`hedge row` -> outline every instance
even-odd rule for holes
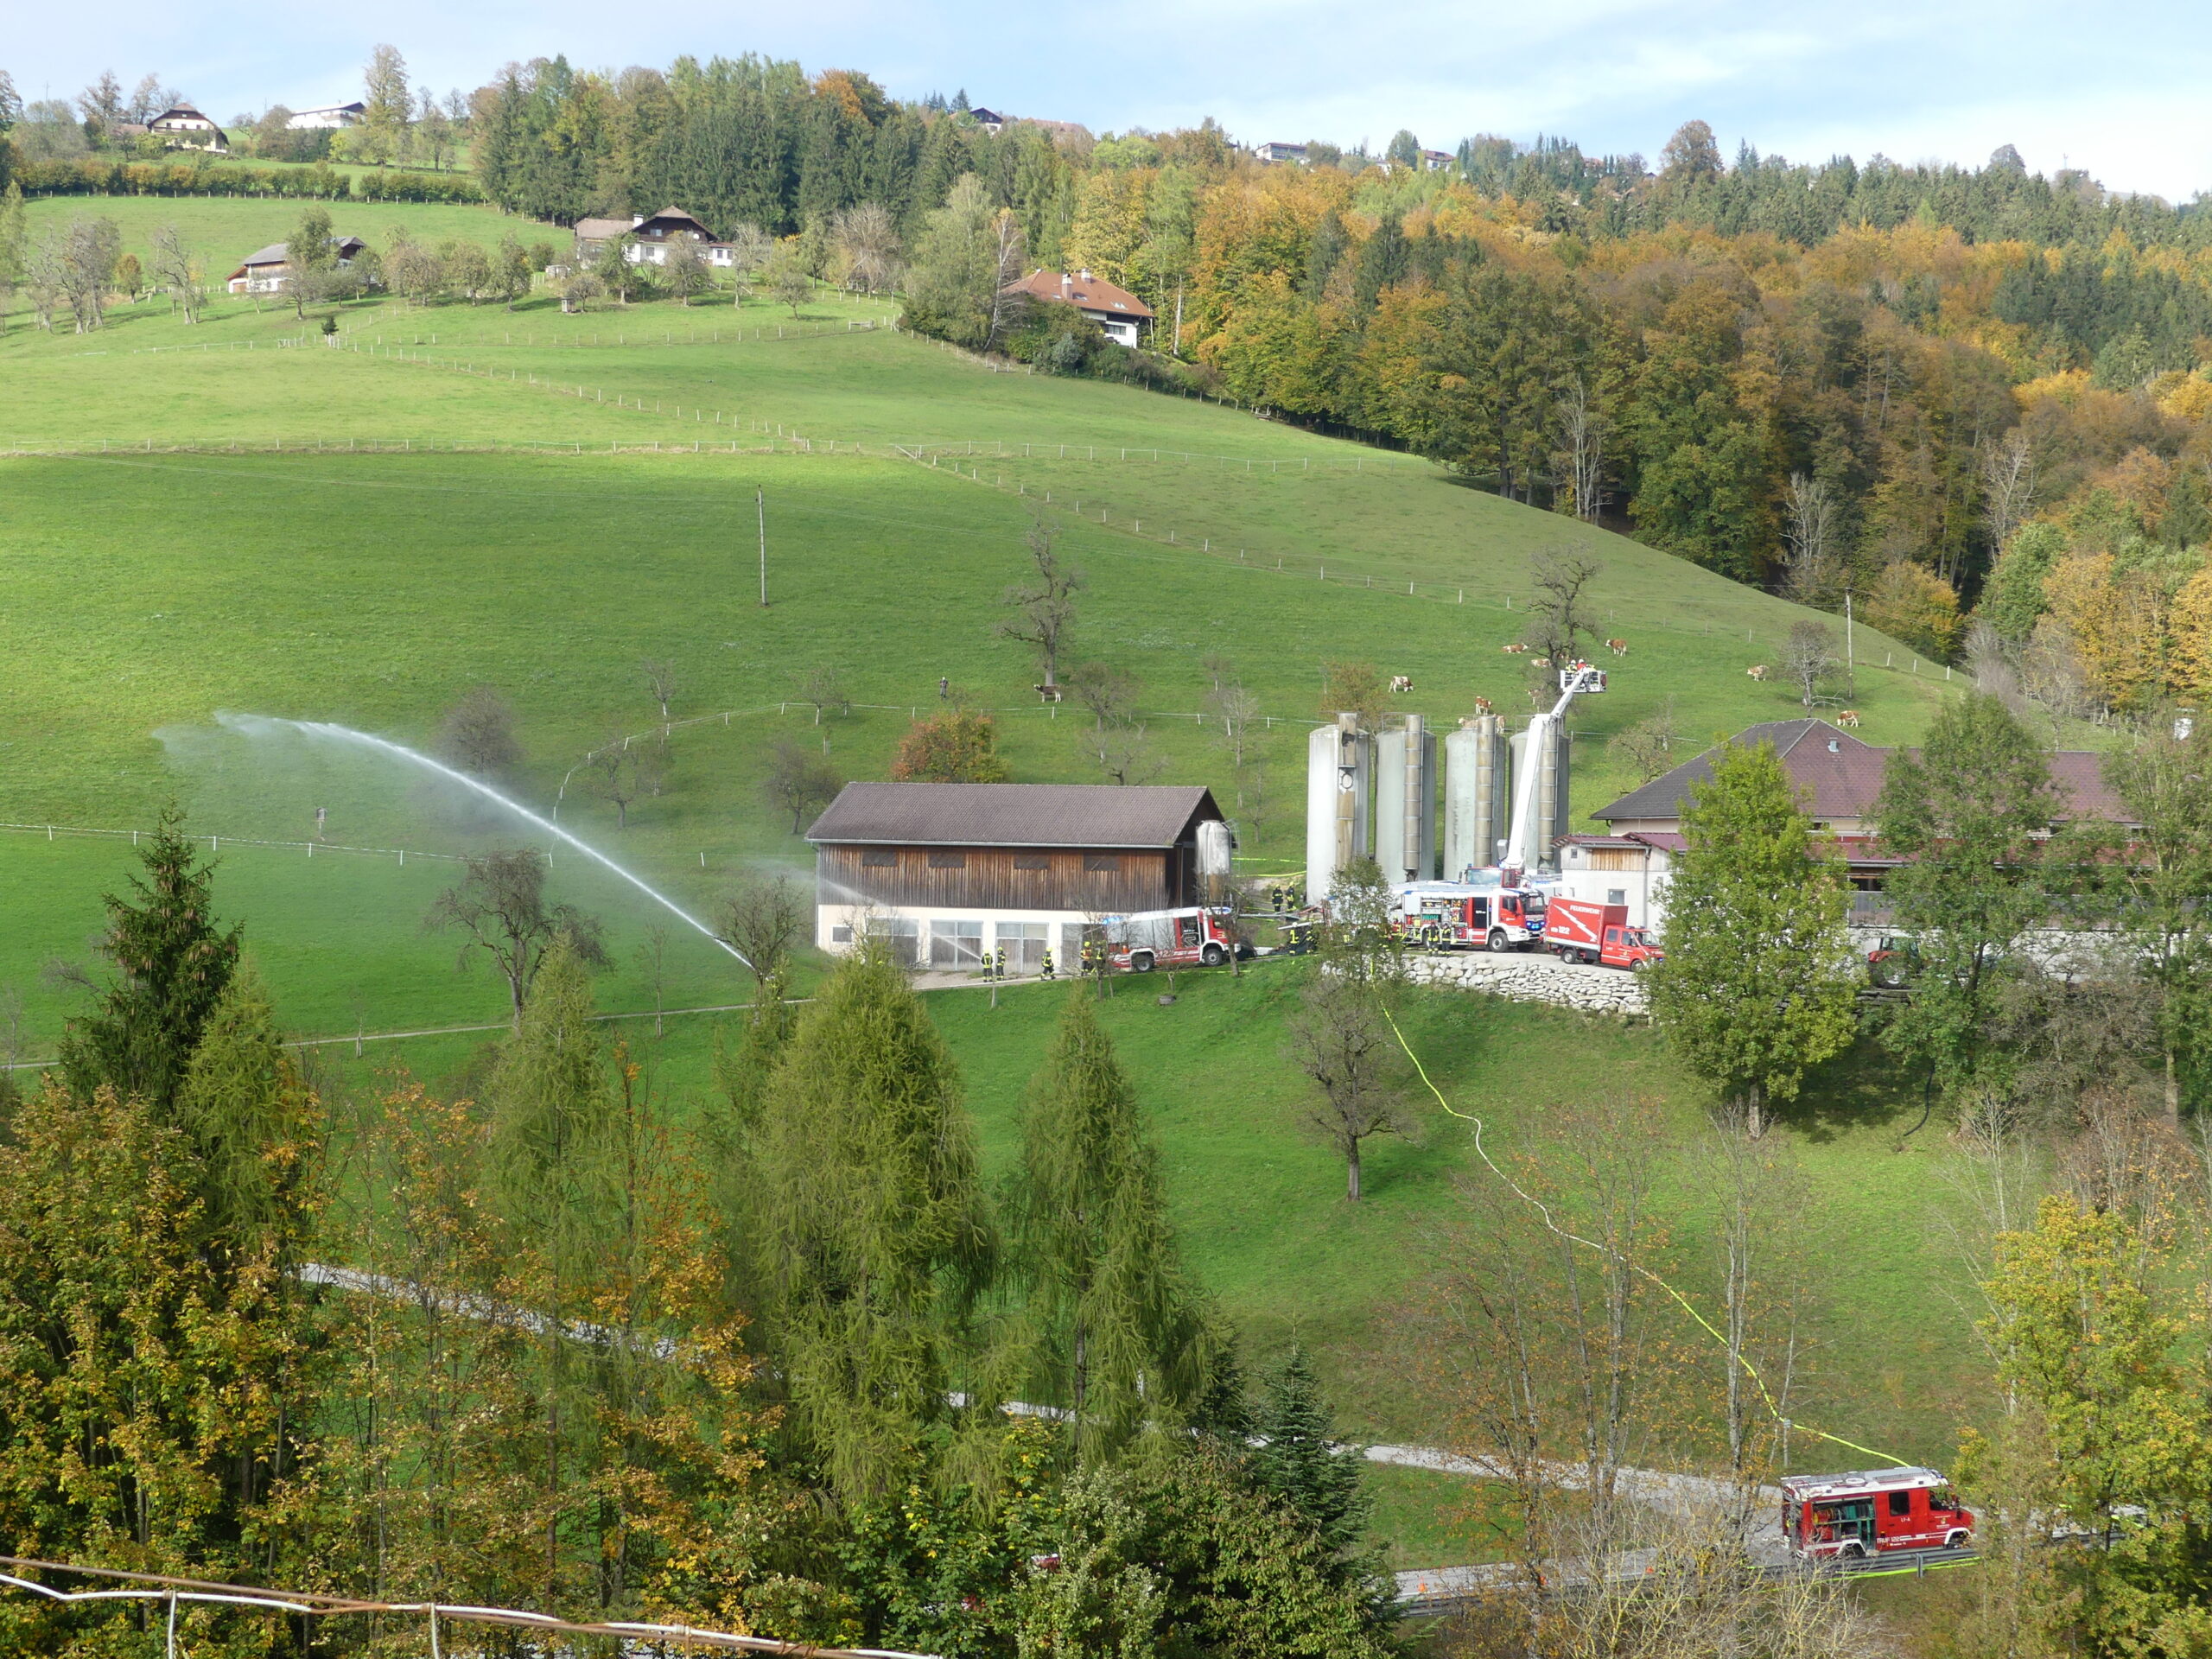
[[[240,167],[189,162],[141,162],[92,157],[18,162],[14,175],[26,195],[94,194],[158,196],[236,196],[474,204],[487,200],[472,175],[374,171],[351,177],[321,163],[301,168]]]

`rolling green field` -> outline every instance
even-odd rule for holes
[[[457,698],[487,683],[512,702],[526,754],[515,791],[698,913],[744,868],[808,869],[804,847],[760,791],[771,743],[820,744],[846,778],[880,778],[911,712],[935,706],[940,676],[992,710],[1018,780],[1091,779],[1077,713],[1038,706],[1030,656],[994,631],[1039,515],[1087,575],[1072,654],[1136,673],[1162,782],[1208,783],[1238,819],[1248,871],[1290,870],[1301,861],[1304,746],[1327,658],[1363,658],[1415,684],[1400,704],[1448,728],[1481,696],[1516,717],[1529,706],[1514,658],[1534,551],[1573,545],[1599,556],[1604,626],[1629,643],[1608,694],[1577,704],[1573,804],[1584,814],[1627,787],[1605,740],[1670,701],[1688,743],[1800,710],[1787,690],[1745,677],[1805,613],[1630,541],[1469,490],[1440,469],[1195,400],[990,369],[886,327],[883,302],[821,296],[798,321],[764,304],[598,309],[349,303],[332,348],[277,306],[225,302],[190,329],[154,302],[118,309],[97,336],[0,334],[9,436],[65,452],[0,457],[0,993],[20,1003],[19,1052],[49,1055],[73,1002],[39,972],[52,957],[81,957],[138,829],[169,798],[219,845],[219,908],[240,921],[289,1025],[309,1036],[498,1023],[505,992],[420,922],[458,853],[518,838],[514,824],[459,809],[404,764],[278,728],[240,733],[222,714],[331,722],[423,746]],[[1172,1007],[1125,993],[1108,1014],[1165,1149],[1177,1221],[1197,1269],[1262,1357],[1297,1338],[1318,1351],[1355,1432],[1415,1440],[1448,1432],[1411,1358],[1471,1160],[1464,1124],[1434,1112],[1420,1136],[1376,1151],[1367,1202],[1347,1206],[1331,1157],[1300,1132],[1281,1023],[1293,968],[1270,965],[1238,982],[1186,976]],[[1802,1158],[1830,1254],[1808,1416],[1908,1457],[1943,1458],[1972,1395],[1957,1319],[1928,1317],[1931,1137],[1897,1152],[1898,1092],[1866,1065],[1828,1078],[1780,1132]],[[1626,1089],[1654,1100],[1655,1130],[1687,1142],[1707,1104],[1648,1032],[1473,998],[1428,996],[1413,1035],[1447,1091],[1525,1134],[1559,1101]],[[555,886],[605,920],[619,964],[600,984],[601,1007],[620,1013],[743,1002],[751,985],[728,957],[620,881],[562,852]],[[994,1170],[1010,1158],[1017,1110],[1062,991],[938,995]],[[1910,741],[1943,694],[1944,677],[1862,627],[1854,701],[1870,741]],[[38,212],[113,211],[137,237],[172,217],[213,250],[281,238],[298,204],[67,200]],[[489,1033],[316,1049],[329,1088],[358,1092],[396,1064],[437,1078],[465,1075]],[[572,772],[589,747],[622,736],[666,747],[667,781],[621,828]],[[1240,787],[1203,711],[1212,654],[1227,658],[1271,719]],[[672,1100],[702,1096],[713,1016],[623,1024]],[[498,235],[514,222],[486,209],[348,207],[338,228],[403,221],[418,235]],[[1670,1164],[1675,1263],[1693,1289],[1711,1282],[1694,1166]],[[797,684],[827,666],[855,705],[818,723]],[[681,684],[664,732],[639,664],[672,662]],[[770,604],[758,604],[756,491],[766,505]],[[1393,1514],[1425,1514],[1421,1478],[1390,1476]],[[1466,1551],[1473,1535],[1395,1529]],[[308,853],[318,806],[331,844]]]

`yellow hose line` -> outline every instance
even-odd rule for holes
[[[1557,1225],[1548,1205],[1525,1191],[1491,1160],[1484,1144],[1484,1123],[1481,1118],[1455,1109],[1432,1079],[1387,1007],[1383,1014],[1400,1046],[1414,1065],[1421,1081],[1448,1114],[1474,1125],[1474,1147],[1484,1163],[1517,1198],[1537,1211],[1548,1230],[1563,1239],[1615,1259],[1636,1274],[1662,1290],[1725,1350],[1728,1346],[1726,1338],[1684,1295],[1660,1276],[1608,1246],[1588,1239]],[[1785,1417],[1757,1367],[1745,1354],[1738,1351],[1733,1359],[1755,1386],[1762,1402],[1777,1423],[1784,1423],[1830,1442],[1902,1467],[1910,1466],[1904,1460]]]

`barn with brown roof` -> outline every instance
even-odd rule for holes
[[[817,859],[817,943],[826,950],[847,951],[863,931],[887,938],[915,964],[950,970],[978,969],[988,953],[1003,950],[1009,972],[1035,972],[1048,947],[1063,963],[1077,961],[1084,927],[1107,917],[1197,904],[1200,826],[1224,819],[1209,791],[1200,786],[859,782],[847,785],[807,833]]]

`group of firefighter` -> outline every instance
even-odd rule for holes
[[[1102,976],[1109,970],[1110,962],[1108,944],[1103,938],[1085,937],[1081,944],[1079,972],[1087,975]],[[981,968],[985,982],[1003,981],[1020,976],[1009,973],[1003,945],[985,955]],[[1053,954],[1048,944],[1043,951],[1038,977],[1046,981],[1057,980],[1058,972]]]

